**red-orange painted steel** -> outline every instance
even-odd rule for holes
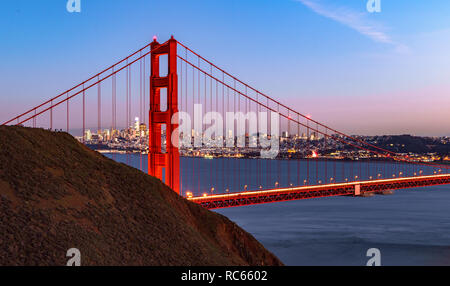
[[[177,87],[178,83],[177,72],[177,41],[172,37],[169,41],[164,44],[159,44],[155,39],[151,44],[151,65],[150,88],[149,134],[148,170],[149,174],[158,178],[163,179],[163,169],[164,171],[165,183],[176,192],[180,195],[180,165],[178,143],[178,118],[172,122],[172,117],[178,113],[178,92]],[[160,66],[159,56],[168,54],[168,73],[166,77],[160,77],[159,65]],[[167,90],[167,110],[161,111],[161,94],[160,90],[166,88]],[[162,153],[162,125],[166,126],[166,151]]]
[[[215,209],[241,206],[276,202],[336,196],[355,196],[355,185],[359,185],[359,191],[361,194],[368,193],[379,193],[384,191],[420,187],[439,185],[450,184],[450,175],[435,175],[433,176],[427,176],[367,181],[359,182],[323,185],[302,187],[298,187],[258,191],[252,191],[209,196],[205,197],[197,197],[188,199],[208,209]]]

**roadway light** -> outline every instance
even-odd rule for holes
[[[320,184],[323,182],[320,180],[317,182]]]
[[[245,192],[246,191],[248,186],[246,184],[244,187]]]
[[[371,176],[368,178],[371,180],[374,178]]]
[[[275,186],[278,186],[279,183],[277,182],[275,182]]]
[[[207,197],[209,195],[207,193],[203,193],[203,197]]]
[[[211,189],[211,193],[213,193],[215,189],[213,186]]]
[[[229,192],[229,189],[227,187],[226,192]]]
[[[262,186],[260,184],[259,189],[262,189]]]

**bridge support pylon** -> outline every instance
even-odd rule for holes
[[[163,44],[159,44],[155,38],[151,44],[151,65],[150,88],[149,134],[148,173],[162,180],[164,172],[164,182],[177,193],[180,194],[180,168],[178,142],[179,138],[178,133],[178,121],[175,117],[172,124],[172,117],[178,113],[178,88],[177,65],[177,41],[172,37],[169,41]],[[168,54],[168,76],[160,77],[160,56]],[[167,99],[167,110],[161,110],[161,90],[166,89]],[[165,126],[165,152],[163,152],[163,145],[162,134],[163,126]]]
[[[354,196],[361,196],[361,185],[359,184],[357,184],[353,187],[355,188],[354,191]]]

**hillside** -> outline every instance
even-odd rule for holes
[[[66,250],[77,247],[81,252],[82,265],[281,265],[280,261],[249,234],[222,215],[206,210],[180,197],[156,179],[128,166],[116,162],[88,149],[66,133],[19,127],[0,127],[0,265],[66,265]]]
[[[406,153],[410,152],[418,154],[433,153],[444,155],[450,155],[450,144],[447,144],[438,138],[426,137],[422,137],[407,135],[391,135],[389,136],[377,136],[375,145],[388,150],[399,153]]]

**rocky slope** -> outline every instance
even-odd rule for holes
[[[88,149],[68,134],[28,128],[0,126],[0,265],[65,265],[68,259],[65,254],[69,248],[79,248],[83,265],[281,265],[280,261],[249,234],[225,217],[202,208],[180,197],[156,179],[128,166],[116,162]]]

